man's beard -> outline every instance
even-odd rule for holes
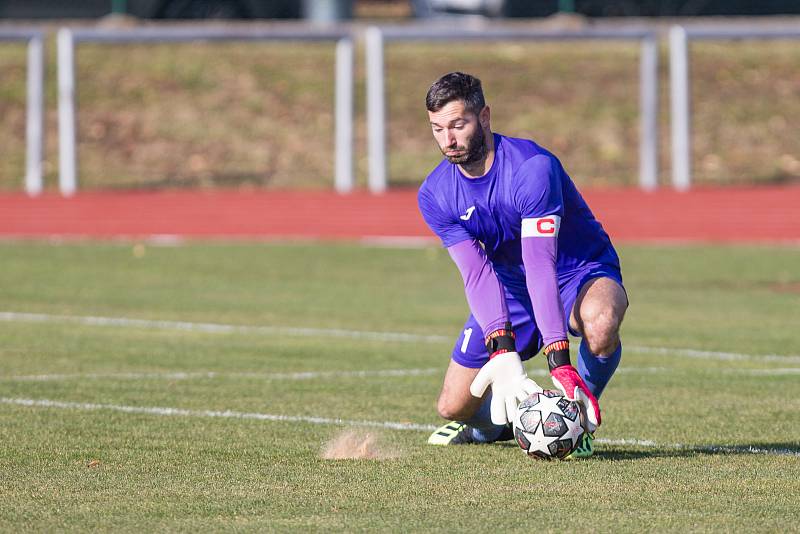
[[[450,147],[440,149],[450,163],[462,165],[469,165],[485,158],[487,151],[485,135],[483,129],[479,127],[476,131],[475,135],[469,140],[467,147],[458,146],[454,148],[464,153],[454,156],[448,156],[447,151],[453,149]]]

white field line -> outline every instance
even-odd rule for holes
[[[0,375],[0,381],[54,381],[76,379],[90,379],[147,380],[147,379],[180,380],[226,378],[243,378],[279,381],[286,380],[307,380],[323,378],[350,378],[422,376],[431,375],[443,372],[443,368],[423,368],[417,369],[358,370],[352,371],[312,371],[277,373],[237,372],[144,372],[45,374],[4,376]]]
[[[400,430],[430,431],[435,429],[435,426],[410,423],[382,422],[377,421],[353,420],[304,416],[295,416],[242,412],[227,410],[223,411],[207,410],[193,410],[165,407],[143,407],[107,404],[83,403],[58,401],[43,399],[32,399],[0,397],[1,404],[85,411],[107,410],[127,413],[164,416],[215,418],[227,418],[251,420],[290,422],[299,422],[315,424],[372,427]]]
[[[174,330],[207,333],[244,333],[274,335],[283,335],[299,337],[317,336],[399,342],[435,342],[452,341],[452,337],[437,335],[424,335],[404,333],[361,331],[337,329],[235,325],[212,323],[138,319],[119,317],[74,316],[11,312],[0,312],[0,322],[64,323],[99,326],[131,327],[149,329]]]
[[[295,416],[234,411],[194,410],[166,407],[143,407],[107,404],[83,403],[38,399],[0,397],[0,404],[44,408],[50,408],[83,411],[95,411],[102,410],[136,414],[182,417],[221,418],[278,422],[297,422],[324,425],[353,426],[413,431],[431,431],[436,429],[436,425],[382,421],[352,420],[304,416]],[[648,448],[693,451],[715,453],[744,453],[786,456],[800,456],[800,449],[773,449],[750,446],[694,446],[683,444],[659,444],[650,440],[628,439],[610,439],[598,438],[596,443],[612,445],[627,445]]]
[[[753,376],[773,376],[777,375],[800,374],[800,368],[769,368],[765,369],[748,369],[744,370],[740,373],[735,369],[727,369],[721,371],[727,374],[745,374]]]
[[[311,371],[276,373],[199,371],[195,372],[141,372],[77,373],[17,375],[0,376],[0,382],[37,382],[79,380],[189,380],[197,379],[240,378],[257,380],[278,381],[349,378],[429,376],[443,373],[443,368],[411,368],[406,369],[336,371]],[[773,369],[731,369],[713,370],[726,374],[753,376],[772,376],[800,374],[800,368],[777,368]],[[619,367],[616,372],[622,374],[651,374],[674,373],[677,369],[665,367]],[[531,369],[527,371],[528,376],[545,377],[550,375],[545,369]],[[687,373],[693,370],[684,369]]]
[[[283,335],[300,337],[315,336],[394,342],[425,343],[453,342],[454,336],[426,335],[409,333],[365,331],[339,329],[236,325],[213,323],[138,319],[119,317],[76,316],[2,311],[0,315],[0,321],[11,322],[60,323],[78,324],[92,326],[106,326],[185,331],[209,333],[250,333],[272,335]],[[710,351],[685,348],[652,347],[626,344],[625,349],[632,352],[725,361],[749,361],[795,363],[800,363],[800,355],[763,354],[759,355],[741,353]]]
[[[800,355],[788,355],[768,354],[758,355],[738,353],[700,350],[685,348],[652,347],[633,345],[628,345],[623,342],[625,350],[647,354],[658,354],[666,356],[679,356],[702,359],[708,359],[728,361],[754,361],[769,362],[800,363]]]

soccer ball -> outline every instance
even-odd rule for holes
[[[514,435],[517,443],[528,456],[540,459],[565,458],[578,446],[585,431],[582,423],[580,406],[577,402],[568,400],[558,391],[546,390],[531,395],[518,406],[514,419]]]

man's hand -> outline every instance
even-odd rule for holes
[[[519,402],[526,399],[531,393],[541,392],[542,388],[527,376],[518,353],[510,351],[495,355],[480,370],[470,386],[471,395],[481,398],[491,384],[492,390],[492,396],[490,408],[492,422],[499,425],[512,422]]]
[[[600,408],[597,400],[588,388],[583,380],[572,365],[562,365],[551,370],[551,375],[554,386],[560,390],[568,400],[579,402],[584,406],[586,413],[589,432],[594,432],[601,422]]]

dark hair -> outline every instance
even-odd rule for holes
[[[464,102],[466,110],[473,112],[477,115],[485,106],[485,101],[480,80],[473,76],[459,72],[453,72],[440,77],[429,89],[426,98],[427,111],[436,112],[452,101],[460,100]]]

